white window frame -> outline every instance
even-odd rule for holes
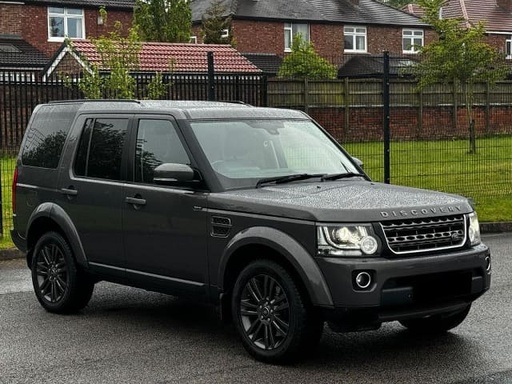
[[[351,25],[349,26],[344,26],[344,42],[347,37],[352,37],[352,44],[354,48],[348,49],[345,43],[344,52],[349,53],[367,53],[368,49],[368,45],[367,26],[362,26]],[[357,48],[357,38],[364,37],[364,48]]]
[[[507,35],[506,38],[505,43],[505,47],[506,59],[511,60],[512,58],[512,35]]]
[[[48,37],[48,41],[53,42],[60,42],[64,41],[66,37],[68,37],[71,39],[85,39],[86,34],[85,29],[85,14],[84,9],[76,8],[58,7],[52,6],[54,7],[48,7],[47,17]],[[55,17],[63,18],[64,33],[64,37],[57,36],[59,37],[53,36],[52,37],[51,30],[50,20]],[[68,20],[75,19],[80,21],[80,27],[82,32],[81,36],[75,37],[69,37],[68,35]],[[62,13],[52,11],[56,9],[62,9],[65,11]],[[80,11],[80,13],[71,13],[68,11]]]
[[[403,53],[412,54],[417,54],[419,51],[418,46],[423,47],[424,45],[424,31],[421,29],[402,29],[402,45]],[[415,43],[416,40],[420,40],[420,43],[418,44]],[[408,44],[405,44],[406,40],[408,40]],[[408,49],[404,48],[408,46]]]
[[[223,29],[221,32],[221,38],[228,38],[229,36],[229,29]]]
[[[197,44],[198,43],[197,38],[197,36],[194,35],[190,36],[190,38],[189,43],[193,44]]]
[[[310,25],[306,23],[284,23],[284,52],[291,52],[293,44],[293,39],[296,34],[301,33],[303,39],[308,42],[310,41]],[[304,34],[297,30],[299,26],[303,28],[304,26],[307,31],[307,35],[305,37]],[[287,39],[289,42],[289,46],[287,46]],[[288,40],[287,38],[288,35]]]

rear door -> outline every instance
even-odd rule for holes
[[[78,231],[85,253],[92,267],[103,268],[106,272],[121,273],[124,266],[122,223],[123,184],[126,179],[126,139],[131,115],[106,115],[82,116],[78,119],[79,133],[69,141],[78,144],[70,146],[68,156],[72,158],[72,167],[64,171],[59,178],[60,198],[60,204],[68,215]]]
[[[133,181],[126,184],[124,192],[123,209],[123,224],[127,274],[130,278],[143,281],[143,285],[155,285],[158,290],[169,288],[169,291],[183,294],[206,295],[207,272],[206,192],[187,188],[156,185],[153,180],[153,171],[159,164],[168,163],[191,164],[191,159],[177,125],[173,118],[158,116],[135,116],[130,151],[130,172]]]

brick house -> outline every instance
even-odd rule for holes
[[[0,2],[0,62],[5,63],[3,69],[18,69],[22,66],[33,69],[43,69],[45,57],[47,61],[60,47],[66,36],[74,40],[78,40],[102,35],[108,32],[115,21],[120,21],[126,29],[131,26],[133,11],[135,0],[32,0],[15,1],[5,0]],[[99,7],[104,5],[108,13],[108,24],[100,16]]]
[[[353,55],[370,55],[380,54],[385,51],[400,55],[413,55],[417,51],[412,45],[424,45],[434,38],[433,31],[417,17],[373,0],[222,0],[226,16],[232,16],[231,30],[226,32],[232,33],[238,50],[244,53],[263,54],[281,57],[290,52],[294,36],[299,33],[307,40],[311,41],[319,54],[336,65],[342,64]],[[192,12],[193,32],[201,43],[201,20],[214,0],[190,0]]]
[[[512,59],[512,0],[447,0],[441,10],[441,18],[459,18],[467,26],[476,25],[479,21],[483,21],[485,25],[487,36],[487,42],[491,45],[495,47],[507,57],[507,59]],[[416,15],[421,11],[418,6],[404,6],[404,10]]]

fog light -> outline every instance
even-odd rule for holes
[[[372,281],[371,275],[367,272],[361,272],[356,275],[355,279],[355,283],[357,287],[361,289],[365,289],[369,287],[371,285]]]

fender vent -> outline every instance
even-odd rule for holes
[[[211,236],[213,237],[224,238],[228,237],[232,227],[231,219],[226,217],[214,216],[211,219]]]

